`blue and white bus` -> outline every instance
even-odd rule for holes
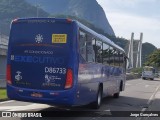
[[[43,18],[27,18],[23,19],[16,19],[12,21],[10,34],[9,41],[8,56],[7,65],[7,93],[9,98],[14,100],[25,101],[50,104],[57,105],[62,105],[77,106],[91,103],[95,109],[100,107],[102,98],[112,94],[116,98],[118,98],[120,92],[124,90],[126,75],[125,76],[126,62],[126,57],[124,50],[120,47],[115,44],[110,40],[102,35],[99,34],[82,24],[77,21],[69,19]]]
[[[148,79],[154,80],[155,76],[155,68],[151,66],[144,66],[143,68],[142,75],[143,76],[141,76],[143,80]]]

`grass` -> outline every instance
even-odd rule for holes
[[[0,100],[5,99],[7,98],[6,89],[0,89]]]

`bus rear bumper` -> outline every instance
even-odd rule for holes
[[[141,78],[144,79],[144,78],[147,79],[154,79],[154,76],[142,75]]]
[[[8,98],[9,98],[13,100],[23,101],[30,102],[39,103],[58,105],[64,105],[71,106],[75,105],[74,102],[74,98],[75,94],[74,89],[66,90],[57,91],[45,90],[41,90],[29,89],[16,87],[9,85],[7,85],[7,92]]]

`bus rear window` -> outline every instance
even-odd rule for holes
[[[70,40],[72,35],[71,28],[71,24],[63,23],[57,23],[59,22],[51,23],[34,23],[21,22],[13,24],[12,23],[11,36],[11,42],[14,42],[14,44],[48,44],[58,44],[63,45],[67,44],[69,40]]]

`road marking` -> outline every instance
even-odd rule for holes
[[[103,111],[110,111],[110,109],[106,110]]]
[[[146,111],[147,108],[144,108],[140,111],[142,112]]]
[[[142,82],[138,83],[135,85],[140,85],[144,83]]]
[[[23,106],[4,106],[0,107],[0,111],[4,110],[7,111],[22,111],[29,110],[40,109],[44,109],[50,107],[50,105],[42,104],[38,104],[32,103],[34,104]]]
[[[160,99],[160,92],[157,92],[155,96],[155,98]]]
[[[112,115],[111,111],[112,110],[108,109],[103,111],[107,112],[107,115]]]
[[[145,85],[145,88],[149,87],[151,85]]]
[[[158,91],[160,87],[160,85],[156,87],[156,89],[152,95],[149,99],[147,103],[147,105],[151,105],[150,104],[156,95],[157,91],[159,93]],[[146,108],[144,108],[140,111],[143,113],[148,109]],[[135,120],[141,120],[142,118],[143,117],[139,117]],[[148,119],[147,117],[145,120]],[[160,98],[160,95],[158,95],[159,96]]]
[[[7,100],[9,101],[0,102],[0,104],[4,104],[12,102],[16,102],[13,100]]]
[[[149,99],[147,103],[147,105],[149,105],[153,99],[154,98],[154,94],[152,94],[152,95]]]
[[[127,84],[124,85],[128,85],[128,86],[132,84],[125,83]]]
[[[157,87],[153,94],[152,95],[149,99],[147,103],[149,105],[155,96],[157,92],[160,87],[160,85],[158,86]]]

